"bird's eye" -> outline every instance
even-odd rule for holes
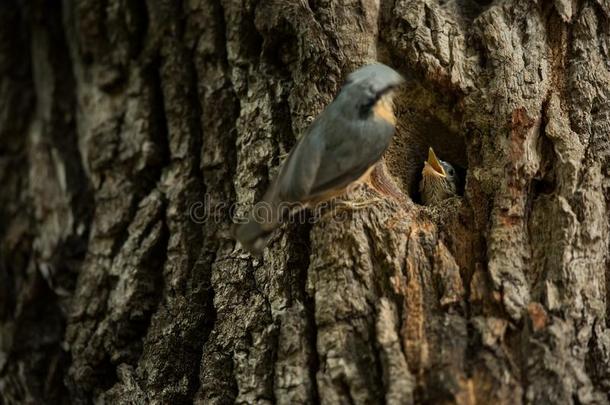
[[[449,175],[453,176],[454,174],[454,169],[450,167],[449,166],[448,171]]]
[[[376,104],[377,100],[376,98],[368,98],[360,107],[360,115],[364,118],[368,117],[374,105]]]

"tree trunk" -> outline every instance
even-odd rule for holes
[[[457,403],[462,404],[610,403],[610,53],[610,2],[606,0],[214,0],[130,2],[119,0],[2,0],[0,8],[0,404],[44,403],[359,404]],[[232,214],[243,215],[264,192],[283,158],[318,113],[333,99],[349,71],[376,59],[391,66],[408,78],[395,101],[399,128],[375,179],[396,190],[388,195],[364,186],[348,197],[353,208],[339,207],[275,232],[262,258],[253,258],[235,245],[229,234]],[[434,207],[422,207],[417,200],[418,175],[429,145],[444,159],[467,170],[464,194]]]

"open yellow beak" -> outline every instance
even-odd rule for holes
[[[430,146],[428,154],[428,158],[425,164],[424,168],[424,172],[428,172],[437,176],[446,177],[446,174],[444,169],[440,163],[433,150]]]

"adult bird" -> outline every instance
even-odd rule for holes
[[[444,161],[438,159],[431,146],[428,152],[428,159],[424,163],[424,167],[422,171],[422,178],[419,185],[419,189],[422,201],[424,205],[433,205],[438,203],[457,194],[457,188],[459,179],[456,171],[452,165]]]
[[[337,96],[314,121],[290,153],[261,201],[254,206],[248,217],[233,226],[232,233],[245,249],[258,254],[266,242],[264,238],[284,221],[291,214],[341,195],[353,183],[367,180],[374,166],[378,162],[389,145],[395,130],[396,122],[392,104],[393,92],[404,80],[400,74],[386,65],[375,63],[363,67],[350,74]]]

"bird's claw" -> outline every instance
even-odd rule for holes
[[[341,200],[337,201],[337,207],[346,209],[357,210],[369,207],[369,206],[382,200],[379,198],[370,198],[366,199],[353,201],[351,200]]]

